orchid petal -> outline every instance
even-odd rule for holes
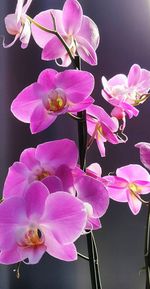
[[[53,23],[52,19],[51,14],[52,13],[55,19],[57,30],[61,35],[64,35],[65,33],[62,23],[62,11],[58,10],[54,10],[50,9],[52,10],[47,10],[42,12],[35,16],[34,20],[38,23],[44,27],[48,29],[53,30]],[[33,24],[31,25],[32,33],[33,37],[36,43],[42,48],[44,48],[47,43],[53,38],[53,34],[51,33],[46,32],[37,27],[37,26]]]
[[[99,44],[100,38],[100,37],[97,25],[94,22],[94,21],[87,16],[84,15],[82,19],[82,23],[80,29],[78,33],[78,36],[80,36],[86,39],[86,41],[88,41],[94,49],[95,50],[96,50]]]
[[[81,37],[77,36],[76,35],[77,47],[77,51],[79,55],[83,60],[91,65],[97,65],[97,55],[94,49],[88,41],[84,38],[80,36]]]
[[[42,53],[42,60],[48,60],[46,61],[53,60],[63,57],[66,53],[66,49],[65,48],[61,42],[58,38],[57,36],[53,36],[53,38],[49,40],[47,44],[44,47]]]
[[[24,122],[29,123],[30,123],[30,119],[33,112],[37,106],[39,104],[42,102],[41,98],[45,92],[41,85],[37,83],[33,83],[21,91],[12,103],[11,107],[11,111],[15,116],[15,117]]]
[[[55,78],[58,73],[56,70],[52,69],[46,69],[42,71],[38,77],[38,78],[37,82],[47,90],[47,92],[48,94],[51,89],[55,89],[56,87],[55,82]]]
[[[31,170],[35,167],[39,166],[40,162],[39,161],[35,159],[35,153],[36,149],[34,148],[29,148],[27,149],[26,149],[21,153],[20,158],[20,162],[26,165],[26,167],[30,170]]]
[[[27,217],[33,221],[34,220],[35,222],[39,222],[39,220],[43,213],[45,208],[45,202],[49,194],[49,192],[47,188],[42,182],[38,181],[32,183],[25,194],[25,201],[26,211]]]
[[[44,223],[48,222],[48,226],[50,226],[51,232],[52,232],[54,237],[59,243],[66,244],[74,242],[81,234],[85,226],[86,220],[86,213],[82,202],[68,193],[62,192],[55,192],[57,193],[50,194],[47,199],[46,204],[45,211],[43,216],[42,219]],[[62,204],[59,207],[58,204]]]
[[[140,149],[140,159],[143,164],[146,168],[150,170],[150,143],[142,142],[138,143],[134,146]]]
[[[130,165],[125,166],[117,169],[116,174],[118,176],[125,179],[126,180],[130,182],[134,182],[135,180],[139,180],[150,181],[150,176],[149,174],[142,166],[134,164],[130,164]]]
[[[63,8],[63,22],[64,28],[66,33],[70,35],[74,35],[77,34],[80,29],[82,21],[83,13],[82,8],[78,1],[74,0],[66,0],[64,5]]]
[[[53,141],[38,145],[36,151],[36,159],[38,159],[41,163],[42,164],[48,164],[50,163],[52,168],[58,168],[59,166],[67,164],[68,167],[73,168],[76,166],[78,158],[78,151],[76,146],[74,142],[68,139],[63,139],[61,140]]]
[[[59,259],[61,260],[68,261],[72,261],[77,260],[77,253],[76,248],[74,244],[63,245],[58,242],[57,241],[56,239],[49,234],[49,232],[45,231],[46,241],[47,250],[46,248],[47,253],[54,257]]]
[[[130,70],[128,76],[128,85],[129,87],[137,85],[138,82],[140,78],[141,73],[141,69],[139,65],[135,64],[130,68]]]
[[[5,182],[3,192],[3,196],[4,198],[8,198],[12,196],[19,196],[23,194],[25,189],[28,185],[28,179],[30,172],[24,164],[19,162],[15,162],[9,169]]]
[[[72,95],[72,94],[76,93],[77,95],[77,100],[78,98],[78,93],[79,91],[79,96],[82,94],[84,98],[91,94],[94,88],[94,78],[92,74],[88,72],[84,71],[71,70],[67,70],[67,71],[60,72],[56,77],[56,85],[64,90],[68,94],[68,98],[71,102],[72,100],[71,96],[69,98],[69,94]]]
[[[88,203],[92,206],[93,210],[93,216],[95,217],[99,217],[103,216],[108,208],[109,202],[109,200],[108,193],[102,182],[98,181],[95,179],[91,177],[87,176],[83,176],[76,182],[75,187],[77,191],[77,197],[83,201],[84,202]]]
[[[31,116],[30,123],[30,129],[32,133],[33,134],[37,133],[41,131],[42,131],[47,128],[56,120],[57,116],[53,114],[49,114],[47,110],[44,108],[43,104],[39,104],[34,110]]]

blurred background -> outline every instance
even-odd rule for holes
[[[101,95],[101,78],[104,74],[108,79],[118,73],[127,74],[132,64],[137,63],[143,68],[150,70],[150,0],[80,0],[84,13],[94,20],[100,29],[101,37],[101,42],[97,51],[99,62],[97,67],[91,67],[83,62],[82,68],[91,72],[95,76],[96,84],[93,95],[96,99],[96,103],[102,106],[109,112],[111,108],[103,99]],[[77,142],[77,125],[75,121],[66,116],[58,118],[53,125],[46,130],[36,135],[30,135],[29,125],[20,122],[10,113],[10,103],[23,88],[36,80],[39,73],[47,66],[61,71],[62,69],[55,66],[54,62],[45,62],[40,59],[41,49],[31,40],[27,50],[21,50],[19,40],[11,49],[4,49],[0,45],[0,162],[1,166],[0,173],[0,187],[2,191],[4,181],[9,166],[18,159],[23,149],[34,146],[42,142],[67,137],[73,139]],[[144,264],[144,239],[147,207],[143,206],[142,210],[137,216],[133,216],[129,209],[127,204],[121,204],[112,201],[107,213],[102,219],[102,229],[95,233],[99,255],[103,289],[145,289],[145,274],[142,268]],[[33,266],[21,265],[21,277],[17,281],[14,270],[16,266],[0,266],[0,289],[78,289],[82,288],[91,289],[88,262],[82,259],[71,263],[59,261],[45,254],[40,263]],[[113,172],[119,167],[132,163],[140,163],[138,150],[134,148],[134,144],[141,141],[150,142],[150,101],[146,101],[140,108],[139,116],[127,122],[127,126],[125,131],[129,138],[126,144],[116,145],[106,145],[107,156],[102,159],[95,144],[88,153],[88,164],[97,161],[102,167],[103,175]],[[51,8],[62,9],[65,0],[34,0],[28,14],[34,16],[41,11]],[[6,15],[14,12],[17,0],[1,0],[0,17],[0,34],[6,34],[7,43],[10,39],[5,30],[3,19]],[[78,252],[87,254],[85,236],[77,242]]]

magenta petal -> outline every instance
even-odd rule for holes
[[[42,131],[47,128],[54,122],[57,117],[56,115],[50,114],[48,112],[44,107],[43,104],[39,104],[34,110],[31,116],[30,123],[30,127],[32,134],[34,134]]]
[[[36,149],[34,148],[30,148],[26,149],[21,153],[20,158],[20,162],[24,163],[30,171],[31,170],[35,167],[38,166],[39,166],[39,161],[35,159],[35,153]]]
[[[19,253],[21,257],[21,261],[22,260],[28,259],[28,261],[24,263],[29,264],[37,264],[39,262],[46,250],[46,246],[42,245],[39,246],[21,247],[18,248]]]
[[[62,11],[58,10],[48,10],[44,11],[35,16],[34,20],[46,28],[49,29],[53,30],[53,23],[52,18],[50,13],[52,12],[53,16],[54,16],[56,21],[57,29],[61,35],[64,35],[65,32],[64,31],[62,23]],[[46,32],[42,30],[33,24],[31,25],[32,33],[33,37],[36,43],[42,48],[47,44],[49,40],[53,38],[53,34]]]
[[[34,110],[41,101],[43,93],[43,90],[41,86],[37,83],[34,83],[22,90],[14,100],[12,103],[11,108],[12,113],[16,116],[15,117],[24,122],[30,123],[30,118]]]
[[[90,106],[92,103],[93,105],[94,99],[91,97],[87,97],[86,99],[79,103],[73,103],[69,105],[68,112],[74,113],[84,110]]]
[[[129,182],[135,182],[133,181],[139,180],[150,181],[150,176],[149,174],[142,166],[134,164],[130,164],[130,165],[125,166],[117,169],[116,174],[118,176],[122,178],[123,178]]]
[[[96,50],[99,44],[100,38],[100,37],[97,25],[93,22],[93,20],[88,17],[84,15],[82,19],[82,23],[80,29],[79,33],[78,31],[78,36],[80,36],[86,39],[91,45],[94,49],[95,50]]]
[[[90,217],[89,216],[88,221],[86,225],[86,229],[98,230],[99,229],[102,227],[100,220],[97,218]]]
[[[109,204],[109,200],[108,193],[102,182],[98,181],[91,177],[87,176],[84,176],[80,178],[75,185],[76,191],[77,189],[77,194],[78,198],[85,202],[89,203],[92,206],[93,210],[93,216],[96,217],[100,217],[104,215],[107,209]]]
[[[36,157],[41,163],[42,164],[48,164],[50,163],[52,168],[57,168],[62,165],[66,164],[68,167],[73,168],[76,166],[78,158],[78,151],[75,142],[72,141],[68,139],[61,139],[63,140],[59,140],[53,141],[38,145],[36,151]]]
[[[28,185],[28,178],[30,174],[30,172],[24,164],[19,162],[15,162],[9,169],[5,182],[3,192],[3,197],[6,198],[13,196],[19,196],[23,194],[25,189]]]
[[[49,192],[47,188],[44,184],[39,181],[35,181],[37,182],[33,182],[28,189],[28,190],[25,195],[26,213],[28,218],[32,218],[32,223],[33,221],[33,220],[38,221],[42,214],[43,214],[45,206],[45,202],[47,197],[49,194]]]
[[[135,64],[130,68],[130,70],[128,76],[128,85],[129,87],[137,85],[138,82],[140,78],[141,74],[141,69],[139,65]]]
[[[45,211],[42,219],[45,224],[47,223],[50,228],[51,231],[54,236],[54,237],[59,243],[66,244],[74,242],[81,234],[85,226],[86,220],[86,214],[84,206],[82,202],[68,193],[64,192],[55,192],[57,193],[50,194],[47,199],[45,207]],[[57,205],[60,204],[62,205]]]
[[[95,51],[91,45],[85,38],[81,37],[77,36],[79,37],[76,37],[77,45],[77,51],[79,55],[83,60],[91,65],[97,65],[97,55]]]
[[[60,40],[59,40],[57,36],[54,36],[45,46],[43,49],[42,54],[42,60],[48,60],[46,61],[53,60],[63,57],[66,53],[66,51],[63,45]]]
[[[69,94],[76,93],[77,95],[76,97],[78,98],[78,92],[80,96],[80,94],[83,94],[83,97],[88,96],[91,94],[94,88],[94,78],[92,74],[88,72],[84,71],[72,70],[69,70],[61,72],[56,76],[56,86],[66,91],[67,95],[68,95],[68,99],[72,101],[73,100],[69,98]]]
[[[128,203],[131,210],[134,215],[137,215],[139,212],[141,208],[142,204],[142,202],[136,197],[128,191],[127,195],[128,199]]]
[[[46,242],[47,250],[46,248],[47,253],[56,258],[61,259],[59,260],[69,261],[73,261],[77,259],[77,253],[76,248],[74,244],[63,245],[58,242],[57,241],[55,238],[50,235],[48,231],[46,233],[45,231],[46,240],[45,244]]]
[[[143,164],[146,168],[150,170],[150,143],[142,142],[138,143],[134,146],[140,149],[140,159]]]
[[[47,90],[48,94],[51,89],[55,89],[56,88],[55,83],[55,76],[56,76],[58,72],[56,70],[52,69],[46,69],[42,71],[39,76],[37,82],[44,87]]]
[[[27,224],[27,219],[25,211],[25,206],[24,199],[19,197],[17,197],[15,196],[4,200],[1,204],[0,202],[0,226],[6,224],[8,231],[10,227],[15,226],[21,224],[22,226]]]
[[[15,246],[10,249],[6,251],[4,250],[3,252],[3,249],[0,253],[0,263],[3,264],[7,265],[14,264],[18,263],[18,262],[22,261],[22,259],[17,249],[17,247],[18,246],[14,245]]]
[[[70,192],[70,193],[74,193],[74,189],[73,188],[74,182],[72,172],[72,170],[65,165],[60,166],[56,171],[55,174],[61,179],[63,186],[63,191]]]
[[[104,142],[106,142],[106,140],[101,134],[100,137],[97,133],[96,135],[96,139],[97,145],[101,155],[101,157],[105,157],[106,156]]]
[[[64,5],[63,8],[63,23],[65,31],[67,34],[72,35],[76,34],[79,30],[81,25],[83,14],[82,8],[78,1],[76,0],[66,0]]]
[[[58,178],[60,177],[53,176],[49,176],[42,180],[43,184],[48,188],[49,192],[49,193],[53,193],[57,191],[63,191],[63,185],[61,179]]]
[[[107,189],[109,194],[109,197],[114,200],[120,202],[126,202],[128,201],[127,196],[127,190],[128,182],[122,178],[115,176],[107,176],[103,178],[108,182],[106,186]]]

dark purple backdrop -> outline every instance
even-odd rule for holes
[[[83,63],[83,69],[91,71],[94,75],[96,80],[96,87],[94,93],[96,103],[104,106],[107,111],[110,111],[110,107],[102,98],[100,93],[101,87],[101,76],[104,75],[109,78],[117,73],[128,73],[130,66],[134,63],[138,63],[143,67],[150,70],[150,0],[80,0],[85,14],[92,18],[97,24],[101,33],[101,42],[97,52],[98,52],[99,63],[97,67],[91,67]],[[66,137],[77,140],[77,126],[75,122],[68,117],[60,117],[50,128],[39,134],[31,136],[28,125],[22,123],[15,119],[9,110],[11,102],[18,93],[27,85],[35,81],[40,71],[47,67],[57,68],[53,62],[48,63],[40,60],[40,56],[41,50],[36,45],[32,39],[29,46],[25,51],[21,50],[19,41],[13,48],[5,50],[0,46],[0,150],[1,180],[0,184],[2,189],[7,170],[14,160],[18,160],[21,151],[26,147],[35,146],[39,143],[50,140]],[[144,288],[144,272],[140,271],[144,264],[144,259],[143,255],[144,247],[144,237],[146,213],[146,207],[143,207],[139,215],[134,217],[126,204],[122,204],[111,202],[108,212],[102,219],[103,229],[95,233],[98,246],[103,287],[103,289],[140,289]],[[91,289],[88,264],[86,261],[80,259],[77,262],[69,263],[62,262],[46,255],[39,264],[34,266],[28,266],[22,265],[21,270],[21,279],[17,280],[13,271],[14,266],[7,267],[3,266],[0,267],[0,289],[77,289]],[[146,141],[150,142],[150,124],[149,120],[150,112],[150,103],[148,100],[140,109],[140,116],[127,122],[126,134],[128,135],[129,139],[128,143],[116,146],[111,145],[107,145],[107,157],[101,159],[95,144],[91,149],[88,156],[88,163],[96,161],[102,165],[103,170],[103,174],[116,170],[117,167],[133,163],[139,163],[139,158],[138,151],[134,148],[134,144],[140,141]],[[33,0],[29,15],[33,16],[42,10],[50,8],[62,9],[64,1],[56,0]],[[6,34],[4,27],[3,20],[4,16],[14,12],[16,1],[1,0],[0,17],[0,34]],[[83,236],[78,243],[79,252],[86,253],[86,242]]]

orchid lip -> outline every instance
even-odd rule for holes
[[[59,89],[54,89],[56,90],[51,90],[48,95],[47,99],[45,99],[43,100],[45,108],[49,111],[47,112],[59,112],[61,111],[66,107],[67,103],[66,96],[63,90]]]
[[[30,227],[27,231],[28,232],[25,232],[23,239],[18,242],[18,245],[22,247],[29,247],[43,245],[45,239],[43,234],[41,230],[38,228],[34,227]]]

